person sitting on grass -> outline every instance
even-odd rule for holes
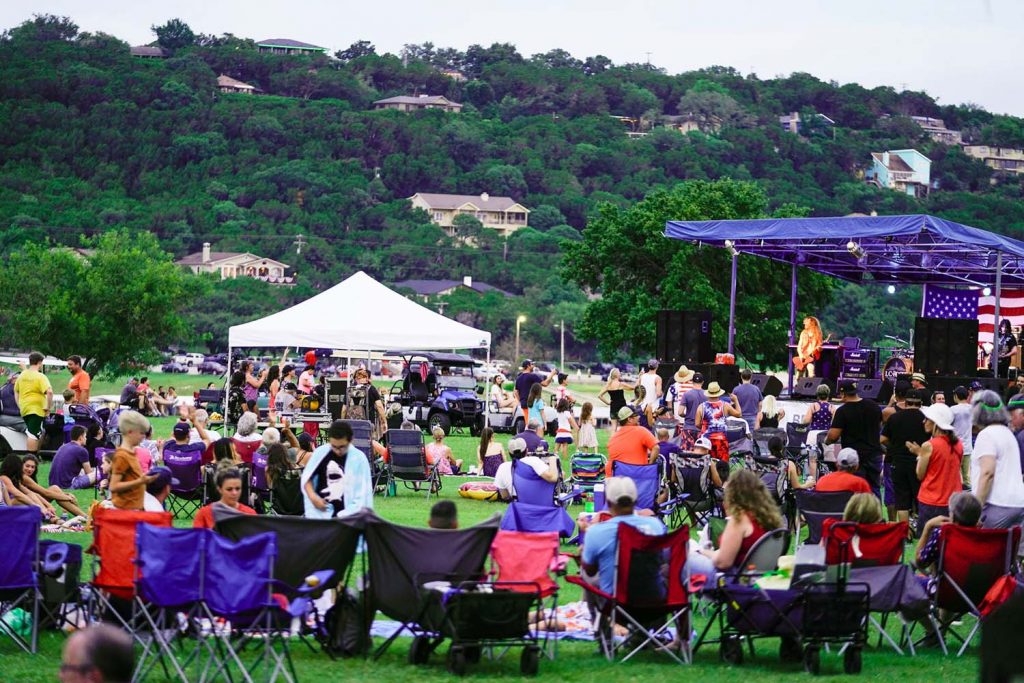
[[[149,420],[139,412],[132,411],[123,413],[119,417],[118,426],[121,436],[121,443],[115,452],[112,460],[109,488],[113,505],[118,509],[143,510],[145,487],[155,478],[143,474],[135,449],[145,437],[150,428]]]
[[[76,424],[69,431],[69,442],[62,445],[55,453],[49,473],[48,480],[50,487],[55,486],[61,489],[82,489],[89,488],[95,484],[97,473],[91,464],[89,453],[86,447],[88,431],[85,426]]]
[[[218,471],[215,481],[218,492],[220,496],[219,501],[201,507],[196,514],[193,524],[193,528],[202,528],[213,529],[215,522],[212,508],[216,505],[220,505],[242,514],[256,515],[256,510],[240,502],[242,491],[242,476],[237,469],[226,469]]]
[[[458,529],[457,509],[454,502],[449,500],[442,500],[435,503],[430,510],[430,516],[428,522],[428,526],[433,529],[453,530]]]
[[[843,448],[836,457],[836,463],[838,471],[824,475],[817,482],[813,489],[819,492],[833,492],[850,491],[856,493],[872,493],[871,489],[866,479],[855,474],[859,467],[859,454],[854,448]]]
[[[441,427],[435,426],[431,431],[433,442],[425,446],[427,464],[436,468],[440,475],[456,475],[461,473],[462,460],[455,458],[450,447],[444,444],[445,434]]]
[[[23,478],[24,464],[22,458],[13,453],[9,453],[0,466],[0,487],[2,491],[4,503],[8,505],[21,506],[33,506],[38,507],[45,521],[52,521],[56,519],[56,510],[45,501],[25,490],[21,482]]]
[[[70,493],[64,492],[59,486],[53,485],[46,488],[38,484],[36,480],[39,468],[39,460],[35,454],[30,453],[25,456],[23,467],[23,476],[22,481],[24,489],[47,503],[55,503],[74,516],[84,518],[85,514],[77,504],[77,499]]]

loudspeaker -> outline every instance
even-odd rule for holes
[[[328,410],[333,420],[341,419],[342,410],[345,404],[348,384],[347,379],[331,378],[327,378],[327,392],[326,401]]]
[[[656,372],[662,381],[662,388],[663,394],[662,398],[664,398],[664,394],[675,382],[674,375],[678,368],[678,365],[666,362],[662,359],[659,358],[659,365]]]
[[[938,375],[964,377],[975,377],[977,370],[977,350],[978,320],[944,319],[917,317],[915,323],[915,351],[914,362],[916,370],[928,375]]]
[[[1005,395],[1008,385],[1008,380],[1002,378],[986,377],[976,377],[975,381],[979,382],[985,389],[995,391],[1002,397]],[[964,381],[962,382],[958,382],[958,384],[969,385],[969,381]]]
[[[833,389],[834,396],[834,389],[827,378],[817,377],[811,377],[795,380],[793,391],[794,397],[809,398],[815,399],[818,386],[823,383],[829,386]]]
[[[704,387],[706,390],[710,383],[714,381],[719,383],[720,387],[728,393],[733,391],[736,386],[740,384],[740,366],[725,364],[706,363],[701,365],[696,369],[704,375]]]
[[[858,395],[862,398],[870,399],[878,403],[887,404],[892,394],[892,388],[889,383],[879,379],[856,379],[858,390]]]
[[[751,384],[759,388],[764,396],[771,395],[778,398],[782,392],[783,386],[782,382],[775,376],[756,373],[752,375]]]
[[[711,311],[690,311],[660,310],[657,315],[656,332],[656,355],[659,360],[670,363],[693,365],[699,363],[710,363],[713,359],[711,334],[712,316]]]

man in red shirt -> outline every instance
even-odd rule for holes
[[[625,406],[619,410],[618,415],[620,426],[608,441],[608,460],[606,466],[606,476],[613,476],[613,462],[618,461],[626,464],[645,465],[654,462],[658,454],[658,443],[651,431],[639,425],[639,415],[633,407]]]
[[[815,485],[814,490],[820,492],[829,492],[850,491],[854,493],[872,493],[871,488],[867,481],[863,478],[854,474],[859,467],[859,457],[857,451],[852,448],[844,448],[838,454],[836,460],[838,471],[821,477]]]

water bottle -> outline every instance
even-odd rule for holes
[[[395,497],[397,494],[396,486],[396,482],[394,479],[390,479],[387,486],[387,497]]]

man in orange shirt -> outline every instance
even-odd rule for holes
[[[654,435],[647,429],[639,425],[639,415],[633,407],[625,406],[618,411],[619,429],[613,434],[608,443],[608,460],[606,466],[606,476],[613,476],[613,462],[621,462],[626,464],[645,465],[654,462],[658,454],[658,442]]]
[[[82,358],[77,355],[73,355],[67,358],[67,367],[72,376],[67,387],[75,393],[74,402],[80,404],[89,404],[91,381],[90,375],[82,368]]]
[[[850,491],[854,493],[872,493],[870,486],[865,479],[853,473],[859,468],[859,457],[857,451],[852,448],[843,448],[836,457],[838,471],[826,475],[820,478],[814,486],[814,490],[820,492],[831,492]]]

